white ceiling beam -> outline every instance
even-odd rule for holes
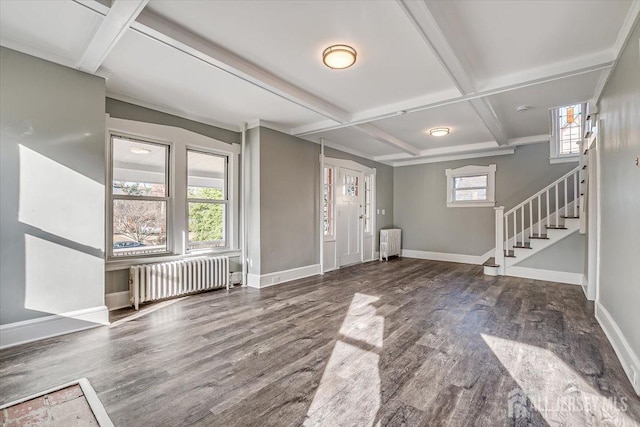
[[[135,31],[160,43],[177,50],[213,67],[230,74],[256,86],[338,123],[350,122],[351,118],[351,113],[282,79],[250,62],[219,46],[206,40],[146,9],[138,15],[137,20],[131,23],[130,28]],[[73,0],[76,2],[104,16],[106,7],[96,1],[88,0]]]
[[[515,153],[516,147],[502,147],[491,150],[471,152],[456,154],[444,155],[422,158],[418,158],[401,161],[380,162],[395,167],[443,162],[448,161],[487,157],[491,157],[503,155],[510,155]]]
[[[471,67],[462,51],[452,43],[453,37],[451,32],[442,22],[438,22],[434,15],[434,10],[437,14],[438,2],[398,0],[399,5],[429,47],[438,59],[456,86],[463,95],[468,95],[476,92],[476,80]],[[473,99],[470,103],[487,129],[493,136],[499,145],[506,145],[508,138],[488,99]]]
[[[528,87],[569,78],[587,73],[599,71],[610,71],[614,64],[615,55],[608,51],[604,51],[535,69],[500,77],[493,80],[482,83],[475,92],[464,95],[444,93],[424,97],[422,103],[414,99],[378,108],[374,110],[355,113],[352,120],[346,123],[338,124],[327,121],[318,122],[292,129],[294,135],[303,136],[386,119],[396,116],[398,112],[411,113],[487,97]],[[635,0],[632,10],[639,1]],[[466,85],[458,89],[467,89]],[[624,28],[628,28],[629,24],[625,24]],[[630,22],[629,18],[624,22]]]
[[[81,58],[77,63],[76,68],[89,73],[95,73],[108,55],[130,26],[131,24],[142,11],[147,4],[149,0],[114,0],[108,12],[100,26],[87,46]]]
[[[332,120],[342,123],[351,121],[351,113],[280,78],[266,70],[213,43],[194,34],[149,11],[144,11],[130,27],[140,33],[157,41],[191,56],[212,66],[248,82],[256,86]]]
[[[549,142],[550,138],[549,134],[542,134],[540,135],[536,135],[524,137],[513,138],[509,139],[509,141],[507,145],[512,146],[516,146],[534,144],[538,143]]]
[[[415,156],[421,153],[419,149],[401,140],[371,124],[363,124],[361,125],[353,126],[352,129],[358,132],[371,137],[377,140],[400,150],[405,153]]]
[[[407,113],[412,113],[482,98],[550,82],[564,79],[592,72],[606,70],[612,67],[614,63],[612,59],[604,60],[600,57],[592,58],[598,62],[581,65],[577,68],[568,69],[555,73],[532,76],[528,79],[522,75],[523,80],[517,81],[511,81],[506,85],[494,87],[468,95],[457,96],[418,105],[411,105],[405,108],[395,105],[385,113],[380,109],[376,109],[375,114],[359,113],[354,114],[352,121],[341,124],[332,123],[328,121],[324,121],[292,129],[292,133],[297,136],[304,136],[351,126],[390,118],[398,115],[398,110]]]
[[[465,144],[420,150],[416,157],[419,158],[425,158],[446,155],[459,154],[479,151],[494,150],[500,148],[496,141],[488,141],[486,142]],[[389,162],[412,159],[411,157],[403,153],[399,153],[395,154],[391,154],[373,157],[375,161],[384,162]]]

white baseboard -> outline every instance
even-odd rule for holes
[[[110,293],[105,295],[105,303],[109,311],[111,311],[123,308],[129,307],[132,305],[130,301],[130,295],[129,291],[121,291],[123,292]]]
[[[608,311],[598,301],[595,305],[595,316],[600,325],[611,344],[622,365],[624,370],[627,375],[636,394],[640,395],[640,374],[638,371],[640,368],[640,358],[634,352],[620,329]]]
[[[579,273],[574,273],[531,268],[512,266],[506,269],[505,275],[515,277],[546,281],[556,282],[575,285],[582,285],[583,274]]]
[[[480,255],[471,255],[448,253],[444,253],[423,251],[406,249],[402,249],[401,254],[402,257],[411,258],[432,260],[480,265],[484,263],[489,258],[494,256],[495,251],[493,248],[484,254]]]
[[[65,334],[95,327],[109,324],[109,316],[107,306],[99,306],[62,314],[58,315],[52,315],[25,321],[17,322],[0,326],[0,349]]]
[[[311,265],[262,275],[252,274],[248,274],[248,286],[255,288],[263,288],[315,275],[320,274],[320,264]]]

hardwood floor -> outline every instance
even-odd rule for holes
[[[395,259],[345,268],[328,274],[260,290],[239,288],[197,295],[156,307],[155,311],[125,322],[0,351],[0,404],[82,377],[89,379],[116,426],[218,425],[222,426],[277,425],[450,425],[454,426],[545,425],[639,425],[640,402],[628,382],[620,364],[593,315],[593,304],[586,300],[579,286],[483,275],[481,266],[408,259]]]

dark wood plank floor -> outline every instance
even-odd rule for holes
[[[237,288],[192,296],[167,305],[134,320],[0,351],[0,404],[82,377],[88,377],[116,426],[157,426],[198,425],[242,426],[293,425],[486,425],[637,425],[640,418],[640,401],[635,395],[611,347],[594,318],[593,309],[578,286],[483,275],[481,266],[395,258],[385,263],[374,262],[262,290]]]

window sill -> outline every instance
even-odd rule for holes
[[[486,201],[484,202],[451,202],[447,203],[447,207],[495,207],[495,202]]]
[[[207,256],[226,255],[230,257],[237,257],[241,255],[241,251],[236,249],[222,249],[220,250],[214,250],[193,252],[181,255],[163,255],[155,257],[146,257],[119,259],[111,259],[105,262],[105,271],[113,271],[126,270],[135,265],[148,264],[164,262],[175,261],[203,256]]]
[[[550,159],[550,163],[553,164],[566,163],[575,162],[579,162],[580,158],[579,154],[574,155],[558,157],[551,157]]]

